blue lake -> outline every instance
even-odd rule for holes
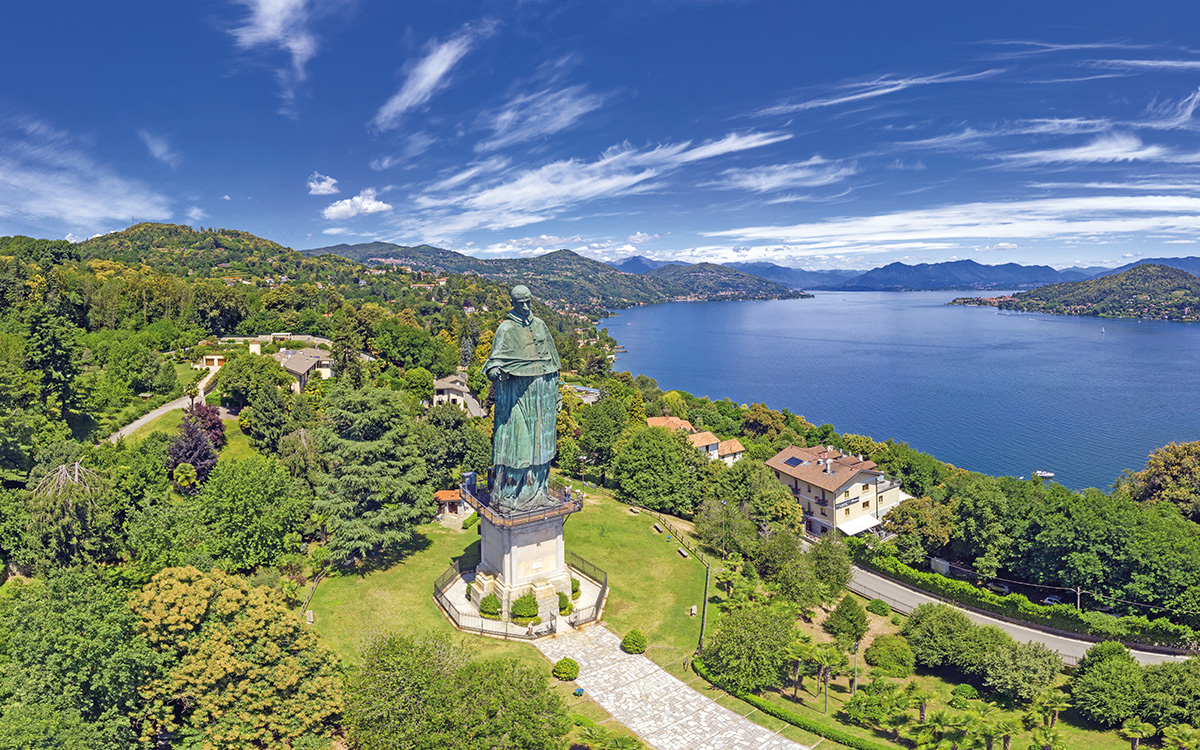
[[[830,423],[839,431],[896,439],[957,466],[996,475],[1030,476],[1035,469],[1055,472],[1057,481],[1071,488],[1109,487],[1124,469],[1141,469],[1149,453],[1166,443],[1200,440],[1200,325],[998,312],[993,309],[945,305],[963,292],[875,293],[829,293],[811,299],[756,302],[673,303],[626,310],[602,323],[625,349],[614,368],[653,376],[664,390],[675,389],[744,403],[759,402],[802,415],[815,424]]]

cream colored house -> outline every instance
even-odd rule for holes
[[[705,431],[687,436],[689,441],[704,453],[711,460],[720,460],[730,467],[743,457],[745,450],[741,443],[736,438],[722,441],[710,431]]]
[[[466,400],[470,393],[466,376],[459,371],[446,377],[435,380],[434,385],[435,392],[432,402],[436,405],[446,403],[454,404],[466,408]]]
[[[809,448],[791,446],[765,462],[779,481],[791,491],[804,513],[805,530],[818,538],[834,528],[849,537],[877,529],[884,515],[909,496],[901,490],[898,481],[885,476],[874,462],[824,446]]]
[[[329,352],[309,347],[297,350],[282,350],[272,355],[294,379],[290,389],[296,393],[302,393],[308,382],[314,374],[320,374],[322,378],[327,379],[331,378],[333,374],[333,362]]]

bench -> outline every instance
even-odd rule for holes
[[[684,558],[688,558],[689,556],[688,552],[682,547],[679,547],[678,550],[679,554]]]
[[[312,610],[306,610],[306,618],[307,624],[312,625],[314,621],[314,616]]]
[[[656,532],[658,533],[662,533],[663,531],[662,527],[657,523],[655,523],[653,527]]]
[[[630,506],[629,510],[631,514],[636,515],[640,514],[640,509]]]
[[[697,606],[693,604],[690,608],[690,616],[695,617],[697,614]]]

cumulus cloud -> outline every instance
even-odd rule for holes
[[[715,185],[727,189],[736,189],[764,193],[797,187],[813,187],[826,185],[841,181],[857,173],[857,166],[852,163],[825,160],[819,156],[814,156],[806,161],[741,169],[728,169],[721,173],[722,177]]]
[[[314,171],[308,179],[307,183],[309,195],[327,195],[336,194],[341,191],[336,186],[338,181],[334,178],[319,173]]]
[[[492,137],[476,145],[476,151],[483,152],[534,140],[568,129],[587,114],[599,108],[603,104],[604,96],[589,93],[583,84],[560,89],[545,89],[513,97],[500,108],[484,115],[485,127],[492,132]]]
[[[323,210],[322,214],[325,219],[337,221],[345,220],[360,215],[387,212],[393,210],[391,205],[378,200],[376,190],[372,188],[367,188],[354,197],[335,202]]]
[[[221,200],[227,201],[231,201],[231,197],[227,194],[222,196],[221,195]]]
[[[644,232],[640,232],[640,231],[628,236],[626,241],[631,245],[638,245],[655,240],[659,239],[660,235],[656,233],[652,235]]]
[[[975,248],[975,252],[985,252],[1004,251],[1016,249],[1019,247],[1016,243],[1001,242],[990,245]]]
[[[397,128],[404,114],[427,103],[436,92],[448,85],[450,73],[478,42],[492,34],[495,29],[495,23],[487,23],[477,27],[466,27],[458,34],[445,41],[429,43],[424,56],[409,67],[404,83],[398,91],[380,107],[372,121],[374,127],[382,131]]]
[[[186,213],[187,218],[194,223],[200,222],[208,216],[204,210],[197,206],[191,206]]]
[[[172,168],[177,168],[182,161],[182,156],[172,148],[166,137],[154,135],[143,129],[137,131],[139,137],[143,142],[154,159]]]
[[[0,216],[51,221],[84,230],[100,229],[114,222],[128,223],[137,220],[161,221],[171,218],[169,199],[134,179],[126,177],[95,158],[69,134],[40,121],[27,118],[0,120]]]

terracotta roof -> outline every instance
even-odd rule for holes
[[[698,448],[704,449],[706,446],[718,444],[721,442],[718,437],[709,431],[705,431],[697,434],[689,435],[688,438],[691,443]]]
[[[862,472],[874,476],[883,476],[882,472],[876,470],[877,465],[873,461],[861,460],[855,455],[843,454],[836,449],[817,446],[810,448],[790,446],[765,462],[768,467],[783,474],[828,491],[836,491],[855,480]],[[826,473],[826,464],[822,457],[823,453],[833,473]]]
[[[665,417],[651,417],[647,418],[647,424],[651,427],[663,427],[676,430],[685,430],[692,433],[695,430],[689,421],[670,416]]]
[[[744,452],[745,449],[738,439],[734,438],[729,440],[721,441],[718,446],[718,456],[724,457],[725,456]]]
[[[439,490],[435,492],[435,501],[440,503],[460,501],[461,499],[461,495],[460,490],[456,489],[450,490]]]

